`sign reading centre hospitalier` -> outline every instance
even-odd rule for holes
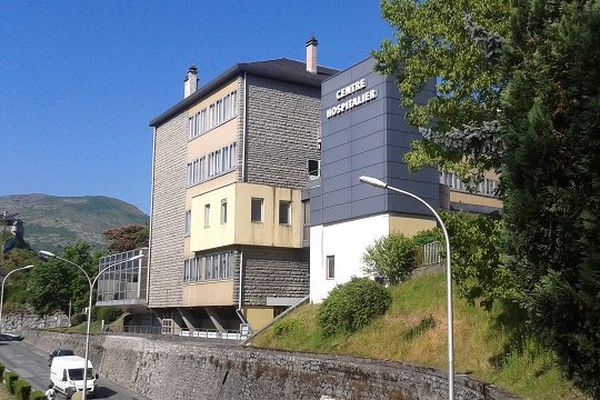
[[[337,116],[358,106],[370,102],[378,96],[377,90],[373,89],[366,91],[367,85],[367,80],[363,78],[341,88],[336,91],[336,97],[338,101],[355,94],[357,95],[326,110],[326,115],[327,119]],[[363,93],[356,94],[360,92]]]

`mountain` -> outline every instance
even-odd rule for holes
[[[105,244],[103,239],[102,232],[107,229],[129,224],[146,224],[150,218],[136,207],[126,202],[116,199],[102,196],[60,197],[41,194],[28,194],[26,195],[16,195],[0,196],[0,212],[18,213],[18,218],[24,221],[25,239],[34,250],[47,250],[55,252],[61,252],[65,245],[76,240],[86,240],[94,247],[100,247]]]

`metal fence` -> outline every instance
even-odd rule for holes
[[[417,249],[415,257],[415,267],[426,267],[436,265],[441,263],[441,259],[442,247],[439,242],[433,242],[424,245]]]
[[[207,339],[245,340],[249,335],[249,331],[231,330],[226,330],[225,332],[221,332],[215,329],[196,329],[192,330],[186,329],[173,329],[172,332],[163,332],[163,328],[159,326],[146,326],[131,325],[123,327],[123,334],[148,335],[156,335],[177,336],[198,338]]]

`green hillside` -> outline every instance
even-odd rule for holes
[[[416,278],[390,289],[394,302],[385,315],[374,320],[368,326],[349,336],[340,335],[327,338],[320,333],[316,323],[316,313],[318,306],[310,305],[303,306],[288,315],[252,340],[252,346],[300,351],[344,354],[377,359],[398,360],[447,370],[447,332],[445,274]],[[469,374],[517,394],[527,399],[567,400],[586,399],[571,383],[562,377],[553,353],[545,350],[529,335],[517,317],[498,307],[489,313],[477,306],[471,306],[455,295],[454,307],[455,363],[457,373]]]
[[[133,224],[144,224],[148,222],[148,216],[133,205],[117,199],[101,196],[67,197],[59,197],[42,194],[29,194],[27,195],[18,195],[0,196],[0,212],[18,213],[18,217],[24,221],[25,231],[25,238],[34,250],[47,250],[61,252],[63,247],[68,243],[77,240],[87,240],[94,248],[104,245],[102,234],[104,230],[119,226]]]

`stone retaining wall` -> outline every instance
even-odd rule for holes
[[[64,313],[57,313],[49,315],[40,316],[35,314],[23,313],[3,313],[0,329],[1,331],[10,332],[18,332],[24,329],[39,329],[61,327],[69,327],[69,319]]]
[[[444,372],[429,368],[410,365],[397,362],[376,361],[351,357],[243,348],[224,343],[202,342],[188,338],[134,337],[105,335],[92,337],[90,357],[101,376],[128,388],[150,399],[201,400],[207,399],[246,400],[317,400],[324,396],[330,396],[338,400],[439,400],[447,398],[447,377]],[[454,398],[468,400],[506,400],[515,398],[490,385],[465,376],[456,376]],[[28,343],[47,351],[60,347],[69,347],[83,355],[84,339],[82,335],[71,335],[29,330],[24,334]]]

